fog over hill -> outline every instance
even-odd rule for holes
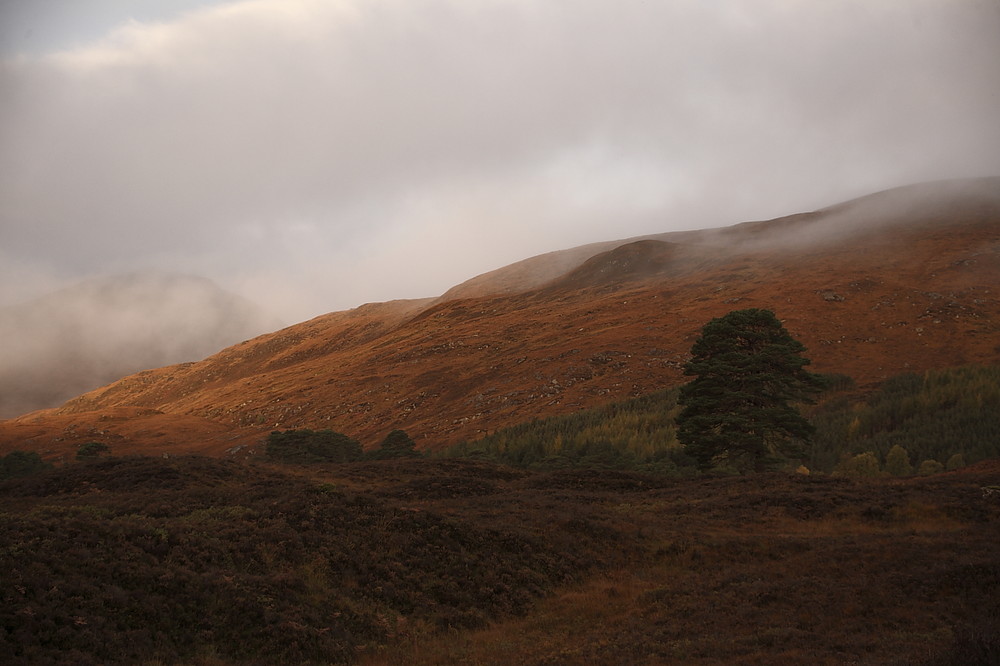
[[[1000,361],[1000,178],[922,184],[885,192],[815,211],[717,229],[674,232],[610,242],[530,259],[472,280],[473,290],[452,289],[446,297],[383,302],[327,314],[226,348],[201,361],[147,370],[72,399],[60,408],[34,413],[0,424],[0,447],[29,446],[51,455],[66,454],[78,440],[102,439],[120,451],[153,453],[197,450],[221,455],[240,442],[254,448],[271,429],[332,428],[372,446],[396,428],[406,429],[422,448],[434,449],[536,418],[567,413],[679,385],[692,343],[705,323],[732,310],[753,307],[771,309],[806,347],[816,372],[847,374],[866,390],[902,373]]]
[[[294,322],[368,302],[436,295],[472,276],[530,256],[603,241],[767,219],[915,182],[1000,173],[1000,5],[994,0],[718,0],[710,3],[687,0],[174,0],[3,1],[0,7],[0,102],[0,306],[22,301],[86,276],[154,268],[205,276]]]
[[[660,233],[590,244],[531,257],[475,277],[451,288],[439,298],[440,302],[462,298],[517,293],[540,287],[558,279],[563,281],[594,258],[631,243],[652,240],[686,245],[682,258],[688,262],[702,253],[716,257],[733,251],[776,250],[795,253],[826,244],[847,242],[872,234],[880,234],[891,228],[914,228],[963,217],[991,216],[1000,203],[1000,176],[927,182],[899,187],[828,206],[815,211],[789,215],[771,220],[745,222],[725,227]]]
[[[130,274],[87,281],[22,304],[0,308],[0,337],[4,342],[0,350],[0,417],[10,417],[36,409],[55,406],[74,396],[134,372],[175,363],[196,361],[229,345],[279,327],[277,321],[248,301],[223,290],[205,278],[165,274]]]

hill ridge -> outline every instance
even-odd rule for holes
[[[520,293],[540,287],[577,268],[592,257],[623,245],[646,240],[654,240],[696,247],[723,248],[742,245],[742,250],[750,250],[765,237],[802,223],[822,223],[857,209],[863,209],[862,217],[872,226],[906,223],[912,219],[905,216],[885,219],[885,210],[894,211],[902,204],[909,208],[923,208],[925,213],[937,213],[942,206],[954,205],[956,200],[971,208],[995,206],[1000,195],[1000,175],[976,178],[933,181],[897,187],[829,205],[812,211],[791,214],[765,220],[746,221],[727,226],[649,234],[611,241],[598,242],[534,256],[474,277],[447,290],[436,302],[444,302],[458,298]],[[865,232],[864,224],[853,224],[845,231],[852,233]]]
[[[774,309],[791,333],[805,343],[815,371],[851,374],[864,387],[901,372],[999,360],[1000,352],[1000,179],[983,179],[960,188],[964,196],[934,207],[899,195],[865,198],[819,211],[713,230],[670,233],[610,244],[554,278],[528,288],[461,296],[374,304],[327,315],[227,348],[197,363],[161,368],[129,377],[75,399],[58,409],[0,424],[0,446],[9,447],[32,426],[31,445],[54,452],[71,447],[66,423],[79,423],[73,433],[119,433],[128,447],[140,447],[141,416],[122,422],[99,422],[104,411],[126,407],[145,408],[188,419],[202,419],[217,452],[231,447],[230,441],[256,442],[270,429],[330,427],[373,445],[394,428],[405,428],[423,448],[437,448],[511,424],[648,393],[683,382],[681,368],[697,332],[709,319],[746,306]],[[831,221],[843,221],[858,233],[820,234]],[[643,270],[604,270],[630,255]]]

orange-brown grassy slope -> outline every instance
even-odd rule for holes
[[[700,232],[679,232],[590,247],[593,254],[576,249],[575,267],[554,278],[516,263],[510,275],[495,270],[496,293],[482,277],[451,292],[456,298],[376,304],[328,315],[229,348],[201,362],[142,372],[68,402],[65,406],[0,424],[0,447],[16,448],[18,427],[30,421],[38,431],[31,447],[51,451],[73,444],[63,425],[70,418],[78,433],[104,429],[114,437],[115,420],[96,425],[112,408],[135,407],[202,420],[206,434],[200,446],[218,453],[277,428],[334,428],[373,445],[393,428],[405,428],[422,447],[435,448],[532,418],[571,411],[681,383],[681,366],[703,323],[736,308],[772,308],[793,335],[805,343],[815,371],[847,373],[866,386],[898,373],[1000,359],[1000,178],[894,190],[812,213]],[[120,448],[140,440],[124,435]]]

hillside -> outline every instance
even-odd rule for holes
[[[159,274],[126,274],[86,281],[25,303],[0,308],[0,338],[5,342],[0,350],[0,417],[11,417],[36,409],[56,406],[73,397],[134,372],[180,362],[200,360],[219,349],[276,327],[276,322],[251,303],[218,287],[207,279],[181,275]]]
[[[423,448],[438,448],[509,425],[655,391],[682,382],[680,368],[702,324],[733,309],[758,306],[774,310],[792,334],[805,343],[815,371],[846,373],[865,388],[898,373],[1000,360],[1000,178],[921,185],[884,192],[809,213],[712,230],[670,233],[589,246],[528,260],[458,286],[445,298],[372,304],[322,317],[232,346],[200,362],[144,371],[50,409],[0,424],[0,447],[32,448],[56,457],[91,439],[106,441],[114,448],[150,452],[184,452],[199,420],[204,426],[199,448],[221,454],[238,443],[251,444],[271,429],[303,427],[334,428],[374,446],[391,428],[405,428]],[[186,435],[174,437],[164,418],[185,419]],[[155,444],[136,435],[143,430],[163,435]],[[129,418],[109,418],[110,410],[134,409]],[[158,428],[142,424],[152,418],[161,419]]]

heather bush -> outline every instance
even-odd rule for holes
[[[100,442],[92,441],[80,445],[77,450],[76,455],[76,460],[91,460],[102,457],[110,451],[110,447]]]

